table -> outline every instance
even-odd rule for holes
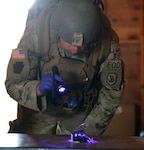
[[[53,136],[47,135],[37,135],[19,134],[10,133],[8,134],[1,134],[0,141],[0,149],[7,150],[5,149],[16,150],[14,149],[19,150],[17,149],[24,150],[45,150],[54,149],[52,150],[61,149],[69,149],[69,150],[73,149],[77,150],[84,149],[105,150],[144,150],[144,137],[133,136],[129,137],[124,137],[118,136],[120,137],[103,136],[93,137],[94,139],[94,143],[76,143],[72,142],[70,136],[62,135]]]

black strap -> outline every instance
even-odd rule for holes
[[[103,9],[101,10],[104,11],[104,2],[103,4],[102,0],[93,0],[93,2],[96,6],[100,7],[99,6]]]

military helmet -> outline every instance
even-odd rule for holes
[[[61,0],[52,17],[54,22],[55,29],[58,35],[65,41],[74,45],[82,45],[82,43],[87,43],[95,40],[99,32],[100,24],[99,13],[98,9],[91,0]]]

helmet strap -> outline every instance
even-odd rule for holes
[[[101,6],[102,10],[103,12],[104,10],[104,2],[103,4],[102,0],[93,0],[93,3],[100,8]]]

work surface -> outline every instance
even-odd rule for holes
[[[82,149],[86,149],[105,150],[144,150],[144,137],[139,137],[135,136],[129,137],[92,137],[94,138],[94,142],[92,143],[76,143],[72,142],[70,136],[64,136],[60,135],[58,136],[40,135],[36,135],[18,134],[1,134],[0,141],[0,149],[14,149],[19,150],[17,149],[24,150],[22,149],[30,150],[28,149],[34,150],[38,149],[39,150],[58,149],[75,149],[77,150]]]

